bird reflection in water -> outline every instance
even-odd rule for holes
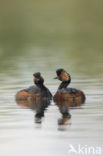
[[[84,104],[77,102],[75,102],[69,99],[70,100],[63,100],[65,99],[61,100],[62,99],[58,100],[54,100],[55,104],[58,106],[59,110],[62,115],[62,119],[61,117],[58,121],[58,125],[60,126],[59,129],[61,130],[65,130],[66,127],[63,127],[63,125],[69,125],[70,126],[71,125],[70,121],[71,117],[72,117],[70,113],[70,109],[82,108],[80,107]]]
[[[44,113],[47,107],[51,104],[51,100],[45,97],[44,99],[43,97],[41,98],[42,97],[38,97],[34,99],[29,98],[31,99],[25,100],[16,100],[17,104],[23,107],[23,108],[27,108],[31,109],[36,112],[35,115],[35,123],[42,123],[42,118],[44,117]]]
[[[58,120],[58,125],[67,125],[70,123],[68,122],[71,118],[71,115],[69,111],[69,107],[67,101],[55,101],[55,103],[58,107],[60,112],[62,115],[63,116],[59,119]]]

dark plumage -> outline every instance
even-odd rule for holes
[[[26,99],[31,98],[35,99],[36,97],[40,97],[38,98],[42,97],[49,98],[51,100],[52,99],[52,95],[48,88],[46,88],[44,84],[44,80],[39,72],[33,74],[34,78],[34,81],[35,85],[31,86],[28,88],[24,89],[20,91],[16,94],[16,100],[28,100]]]
[[[85,94],[80,90],[73,88],[67,88],[67,87],[70,83],[71,82],[71,78],[70,74],[69,74],[63,69],[59,69],[55,72],[57,73],[57,77],[54,79],[57,79],[61,81],[62,81],[56,93],[53,98],[57,105],[60,105],[65,102],[66,107],[67,105],[70,106],[78,106],[84,103],[85,101]]]

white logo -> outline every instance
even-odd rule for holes
[[[69,153],[73,153],[77,155],[77,154],[81,156],[82,155],[92,155],[90,154],[95,155],[101,155],[102,153],[102,145],[101,147],[99,146],[94,146],[96,147],[90,146],[84,145],[84,146],[79,144],[75,147],[71,144],[70,143],[68,153],[71,154]]]

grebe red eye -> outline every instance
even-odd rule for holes
[[[59,77],[62,77],[62,74],[59,74]]]

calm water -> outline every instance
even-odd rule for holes
[[[56,155],[63,156],[74,155],[68,153],[70,143],[76,148],[78,144],[90,146],[98,146],[102,147],[103,143],[103,68],[103,21],[102,17],[103,13],[103,1],[90,0],[84,1],[80,0],[76,1],[50,1],[46,0],[42,1],[11,1],[0,1],[0,156],[29,156],[27,155],[34,156],[35,154],[39,156],[43,155],[48,156]],[[52,78],[55,76],[55,70],[60,67],[64,68],[72,75],[72,82],[70,86],[81,89],[84,91],[87,97],[86,104],[79,108],[70,109],[71,118],[68,122],[68,124],[62,126],[58,125],[58,120],[61,116],[58,107],[52,102],[45,112],[45,116],[41,124],[35,123],[35,111],[31,109],[22,107],[15,102],[15,95],[18,90],[25,88],[33,84],[33,73],[39,71],[41,72],[45,79],[45,83],[54,95],[60,82]],[[103,147],[102,149],[102,156],[103,154]]]

